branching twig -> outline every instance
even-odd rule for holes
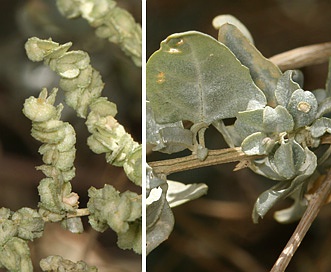
[[[270,272],[283,272],[286,268],[291,260],[294,254],[314,220],[318,214],[322,206],[323,206],[331,191],[331,170],[329,170],[327,175],[323,183],[313,195],[304,214],[301,219],[298,225],[287,244],[282,252]]]
[[[297,69],[302,67],[307,66],[324,63],[328,61],[331,56],[331,42],[326,42],[328,43],[323,43],[301,47],[281,53],[274,56],[269,59],[274,63],[283,71],[291,69]]]

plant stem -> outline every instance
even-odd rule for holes
[[[234,162],[238,161],[243,162],[260,158],[264,158],[264,155],[246,155],[239,146],[234,148],[230,148],[217,150],[209,150],[206,159],[202,161],[197,158],[196,154],[194,154],[184,157],[172,159],[158,161],[148,162],[149,166],[153,168],[154,173],[158,175],[160,174],[169,175],[169,174],[189,170],[209,166],[227,163]],[[321,144],[331,144],[331,135],[324,135],[321,139]],[[242,168],[236,169],[238,170]]]
[[[291,260],[293,256],[307,232],[311,225],[314,220],[318,214],[321,208],[325,203],[331,191],[331,170],[329,170],[327,175],[323,183],[318,189],[312,196],[310,200],[306,210],[293,234],[277,260],[274,265],[270,272],[283,272],[286,268]]]
[[[276,64],[279,68],[283,71],[291,69],[295,69],[311,65],[320,64],[328,61],[331,55],[331,41],[326,43],[317,44],[301,47],[281,53],[271,57],[269,60]]]
[[[226,163],[240,161],[255,159],[263,157],[264,156],[255,156],[247,155],[242,151],[240,147],[230,148],[218,150],[209,150],[208,155],[204,161],[199,160],[195,154],[190,155],[185,157],[166,160],[161,161],[149,162],[149,164],[153,169],[154,173],[158,175],[163,174],[168,175],[172,173],[178,172],[209,166]]]
[[[90,213],[88,209],[86,208],[80,208],[82,209],[78,209],[77,208],[76,213],[70,214],[71,213],[67,214],[67,218],[79,217],[86,216],[90,215]]]

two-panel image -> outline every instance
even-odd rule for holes
[[[331,63],[330,1],[324,0],[219,1],[47,0],[3,0],[0,12],[0,271],[21,272],[43,271],[66,272],[183,272],[283,272],[331,272],[331,220]]]

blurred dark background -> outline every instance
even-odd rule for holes
[[[41,144],[30,136],[31,123],[22,113],[24,100],[32,95],[36,97],[44,86],[50,91],[53,87],[58,87],[59,77],[42,63],[32,63],[25,55],[24,44],[29,37],[35,36],[45,39],[51,38],[58,43],[73,42],[72,50],[83,50],[88,52],[91,58],[91,65],[99,71],[106,85],[102,94],[117,104],[118,112],[117,119],[136,140],[141,142],[141,69],[135,66],[119,47],[95,36],[94,31],[84,19],[68,20],[59,13],[53,0],[2,0],[0,11],[0,173],[0,207],[7,207],[14,211],[24,206],[36,208],[39,198],[37,190],[38,183],[45,176],[34,167],[43,164],[38,149]],[[57,224],[47,224],[44,236],[29,244],[35,267],[35,271],[39,271],[39,260],[49,255],[57,254],[74,261],[84,260],[89,264],[98,266],[100,271],[141,271],[141,256],[129,251],[119,249],[116,244],[117,237],[110,229],[102,234],[94,231],[88,227],[87,218],[83,218],[87,231],[80,235],[73,235],[63,229]],[[86,207],[88,187],[102,188],[105,183],[114,185],[119,191],[132,190],[139,191],[126,177],[122,169],[110,166],[105,161],[104,155],[97,155],[90,151],[86,144],[88,133],[83,119],[78,118],[70,108],[65,107],[61,120],[68,121],[74,126],[77,135],[76,176],[72,182],[73,191],[80,195],[80,207]],[[141,23],[141,1],[125,0],[118,4],[132,13],[137,21]],[[62,102],[63,97],[59,91],[56,104]]]
[[[247,169],[233,172],[234,164],[229,164],[170,175],[168,178],[188,183],[203,182],[209,186],[209,193],[202,198],[174,208],[175,228],[169,239],[147,257],[148,272],[207,271],[246,272],[269,271],[283,249],[298,223],[286,225],[278,224],[273,218],[273,212],[289,206],[291,201],[284,201],[271,211],[257,224],[252,224],[251,213],[256,197],[274,183],[259,176]],[[267,57],[302,46],[331,41],[330,15],[331,9],[331,0],[274,0],[270,1],[254,0],[250,1],[236,0],[211,0],[207,1],[169,0],[167,1],[147,1],[147,58],[158,49],[161,41],[171,34],[191,30],[201,31],[217,38],[217,31],[213,29],[211,22],[214,17],[220,14],[230,14],[242,21],[252,34],[257,48]],[[331,272],[331,209],[329,204],[323,208],[292,260],[286,271],[315,272]],[[311,90],[325,87],[327,63],[303,68],[305,79],[304,89]],[[226,146],[211,127],[207,132],[207,148],[222,148]],[[160,160],[169,156],[154,153],[149,155],[148,161]]]

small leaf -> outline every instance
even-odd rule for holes
[[[250,155],[259,155],[268,154],[270,150],[270,144],[272,141],[274,146],[274,142],[265,134],[261,132],[256,132],[252,134],[245,138],[241,145],[242,150],[245,154]]]
[[[331,133],[331,119],[324,117],[323,117],[314,121],[314,122],[310,128],[310,130],[312,137],[319,138],[325,134],[326,132]]]
[[[275,133],[288,132],[293,130],[294,124],[293,118],[285,108],[281,106],[277,106],[276,108],[272,108],[268,106],[267,105],[264,109],[263,114],[263,124],[264,128],[263,132],[268,133]]]
[[[273,166],[274,164],[275,169],[278,174],[286,179],[290,179],[297,175],[298,171],[303,163],[304,163],[306,158],[306,154],[303,148],[294,140],[290,140],[290,141],[286,143],[282,143],[275,153],[272,162]]]
[[[155,115],[156,123],[172,123],[184,120],[188,120],[194,123],[202,123],[209,124],[218,119],[234,117],[238,111],[261,108],[266,104],[265,95],[256,87],[251,78],[248,69],[241,64],[227,47],[208,35],[192,31],[171,35],[161,43],[161,48],[152,55],[147,64],[147,95]]]
[[[293,77],[295,72],[294,70],[288,70],[279,78],[275,91],[275,96],[278,104],[286,108],[293,93],[295,91],[301,88],[299,84],[293,81]]]
[[[84,231],[84,230],[81,218],[79,217],[73,217],[71,218],[67,218],[62,221],[61,222],[61,226],[65,229],[69,230],[72,233],[77,233],[75,234],[83,233]]]
[[[255,110],[247,111],[240,112],[238,113],[236,123],[235,121],[234,128],[237,133],[238,133],[242,140],[249,136],[250,135],[256,132],[261,132],[264,130],[263,121],[263,113],[264,109],[259,109]]]

